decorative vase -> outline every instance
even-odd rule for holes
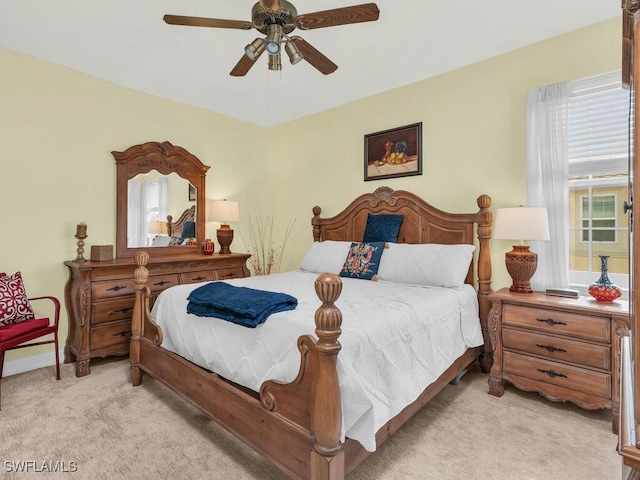
[[[212,255],[214,252],[214,242],[211,241],[211,239],[206,239],[202,242],[201,246],[201,250],[204,255]]]
[[[601,275],[599,279],[588,287],[588,293],[598,301],[607,302],[611,302],[620,297],[622,294],[621,288],[611,282],[608,277],[608,255],[599,255],[601,262]]]

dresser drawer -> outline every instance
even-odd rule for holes
[[[223,268],[215,270],[216,278],[218,280],[238,278],[244,278],[244,272],[242,268],[233,267],[231,268]]]
[[[207,270],[205,271],[189,272],[180,274],[181,279],[181,283],[186,284],[214,281],[214,274],[212,270]]]
[[[131,320],[97,326],[91,329],[90,342],[90,349],[101,349],[115,345],[122,344],[124,352],[128,351],[130,338],[131,338]]]
[[[133,295],[120,298],[115,298],[105,301],[93,303],[91,312],[92,316],[91,320],[92,324],[110,322],[123,319],[131,320],[135,298]]]
[[[132,277],[129,279],[123,279],[93,282],[92,287],[93,299],[99,300],[104,298],[119,297],[129,295],[133,296],[135,292],[134,287],[135,285]]]
[[[551,358],[551,359],[565,361],[607,370],[611,370],[611,349],[603,345],[595,345],[559,337],[505,328],[503,332],[503,348],[517,350]]]
[[[149,278],[148,285],[152,293],[153,292],[159,292],[173,286],[180,284],[179,274],[171,274],[169,275],[165,275],[153,276]]]
[[[538,331],[552,333],[558,335],[563,335],[606,343],[610,343],[610,318],[600,317],[522,306],[509,304],[503,304],[503,324],[530,328],[534,328]]]
[[[540,359],[505,351],[503,359],[503,371],[539,381],[590,394],[607,399],[611,399],[611,375],[550,361]]]

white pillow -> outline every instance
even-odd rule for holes
[[[315,273],[332,273],[339,274],[343,266],[346,259],[352,242],[348,241],[333,241],[328,240],[320,242],[314,242],[307,253],[301,264],[300,269],[304,271]]]
[[[171,239],[171,237],[165,236],[159,236],[161,235],[157,236],[153,239],[152,246],[168,246]]]
[[[464,244],[454,245],[432,244],[404,244],[390,243],[382,256],[378,272],[378,280],[399,283],[445,287],[457,287],[463,285],[472,259],[475,246]]]

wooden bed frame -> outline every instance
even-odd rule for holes
[[[341,444],[342,409],[336,363],[341,346],[338,339],[341,332],[342,314],[334,304],[343,289],[340,277],[334,274],[320,274],[315,283],[315,290],[322,304],[315,313],[316,337],[307,334],[299,338],[300,366],[298,376],[292,382],[266,381],[257,393],[238,386],[211,372],[195,365],[162,347],[162,330],[152,320],[149,311],[148,271],[145,266],[148,259],[147,252],[137,252],[136,258],[137,267],[134,274],[136,295],[132,324],[130,355],[132,385],[141,385],[143,373],[147,373],[165,384],[262,455],[292,479],[341,480],[369,454],[358,442],[348,438]],[[491,268],[489,248],[492,214],[489,210],[491,198],[484,194],[476,200],[480,211],[469,214],[452,214],[436,209],[412,193],[381,187],[373,193],[359,196],[342,213],[330,218],[320,218],[321,207],[314,207],[312,223],[314,240],[362,240],[368,213],[399,213],[404,215],[398,241],[408,243],[474,244],[474,231],[478,238],[476,264],[470,267],[466,283],[474,283],[474,274],[477,270],[477,286],[484,346],[469,349],[413,402],[376,433],[377,446],[390,436],[430,399],[475,361],[479,361],[484,372],[488,372],[491,365],[491,347],[487,332]]]

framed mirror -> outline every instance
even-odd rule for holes
[[[166,142],[150,142],[133,146],[122,152],[112,151],[117,167],[116,258],[131,257],[138,251],[159,248],[162,256],[180,256],[198,253],[205,234],[206,171],[210,168],[185,149]]]

